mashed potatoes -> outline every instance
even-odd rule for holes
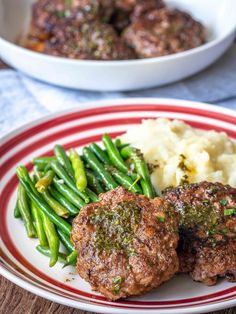
[[[193,128],[182,121],[176,120],[172,121],[165,119],[158,119],[154,120],[143,120],[141,125],[132,127],[121,138],[124,143],[129,143],[133,146],[141,149],[147,162],[158,166],[154,170],[152,174],[152,181],[156,189],[160,191],[170,186],[176,186],[185,181],[190,183],[203,181],[218,182],[236,187],[236,143],[229,138],[225,133],[220,133],[213,131],[203,131]]]

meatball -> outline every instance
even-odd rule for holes
[[[130,12],[134,10],[141,11],[147,11],[151,9],[160,8],[165,6],[164,2],[161,0],[145,0],[147,1],[139,0],[116,0],[115,2],[115,6],[117,9],[121,9],[121,10]]]
[[[112,15],[111,23],[115,28],[118,32],[120,32],[124,30],[132,21],[136,21],[137,20],[151,10],[161,8],[165,6],[163,1],[161,0],[149,0],[145,1],[137,0],[129,0],[127,1],[116,1],[116,9],[113,16]]]
[[[77,269],[80,276],[91,284],[93,290],[100,292],[110,300],[114,300],[144,293],[158,286],[172,277],[178,269],[178,259],[176,251],[178,240],[178,235],[176,231],[178,220],[177,216],[171,215],[171,216],[161,211],[162,201],[158,199],[151,201],[147,198],[127,191],[121,187],[118,188],[100,195],[100,201],[83,207],[80,213],[73,222],[71,238],[72,241],[78,251]]]
[[[32,28],[34,33],[45,34],[50,34],[55,26],[63,24],[63,25],[68,21],[76,26],[80,25],[85,22],[91,21],[96,19],[101,18],[104,22],[109,20],[113,12],[113,0],[39,0],[33,5]]]
[[[180,213],[180,241],[178,249],[178,253],[180,260],[180,272],[185,272],[190,273],[193,279],[204,283],[208,285],[212,285],[216,283],[218,277],[225,277],[230,281],[236,281],[236,189],[229,186],[218,183],[201,182],[189,185],[187,184],[170,190],[166,192],[164,201],[167,207],[172,207]]]
[[[156,57],[179,52],[197,47],[204,43],[206,39],[205,28],[200,23],[196,21],[188,14],[184,12],[167,8],[160,9],[149,11],[144,17],[140,18],[126,28],[123,34],[123,37],[126,43],[135,50],[139,58],[143,58]]]
[[[79,28],[69,24],[68,23],[62,26],[55,27],[54,34],[46,43],[44,52],[51,55],[60,56],[77,59],[104,60],[118,60],[135,58],[135,54],[131,48],[127,47],[123,41],[118,36],[114,29],[108,24],[102,23],[98,21],[87,23],[83,23]]]

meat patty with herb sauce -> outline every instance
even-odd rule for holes
[[[204,283],[208,285],[214,285],[219,277],[226,277],[228,281],[236,282],[236,189],[229,186],[218,183],[201,182],[194,184],[185,184],[176,188],[171,189],[165,193],[164,202],[168,208],[176,210],[180,213],[180,243],[178,249],[178,253],[180,260],[180,272],[186,272],[190,273],[193,279]]]
[[[115,300],[134,295],[139,295],[159,286],[164,282],[168,280],[175,274],[179,267],[176,249],[178,241],[178,233],[176,232],[178,223],[178,217],[174,212],[170,214],[162,212],[162,200],[158,198],[154,200],[150,200],[143,196],[134,194],[121,187],[100,195],[100,201],[96,203],[90,204],[84,207],[74,221],[72,230],[71,239],[78,251],[77,269],[80,276],[90,283],[93,290],[98,291],[111,300]]]
[[[44,52],[56,56],[62,56],[77,59],[106,60],[113,60],[132,59],[136,57],[132,49],[126,46],[123,41],[119,37],[111,25],[97,21],[94,21],[89,23],[84,23],[79,27],[74,27],[73,24],[66,24],[62,26],[55,27],[53,36],[46,42]]]
[[[164,7],[165,8],[149,11],[141,18],[137,19],[129,26],[124,30],[123,37],[127,45],[133,48],[139,58],[143,58],[158,57],[183,51],[194,48],[203,44],[206,40],[206,31],[202,24],[193,19],[190,15],[185,12],[179,10],[175,10]]]
[[[96,19],[101,18],[104,23],[109,20],[113,12],[113,0],[38,0],[33,6],[33,10],[32,23],[35,29],[39,28],[39,32],[43,32],[49,34],[52,32],[54,27],[63,24],[63,25],[67,22],[72,23],[77,26],[85,22],[91,21]]]

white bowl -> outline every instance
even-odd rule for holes
[[[175,7],[181,8],[189,12],[196,18],[205,24],[209,31],[209,39],[207,43],[197,48],[176,54],[161,57],[137,60],[119,61],[103,61],[73,60],[45,55],[28,50],[18,46],[14,42],[26,29],[30,19],[30,8],[33,0],[0,0],[0,56],[5,62],[23,72],[37,79],[61,86],[88,90],[107,91],[120,91],[140,89],[163,85],[179,80],[198,72],[214,62],[226,51],[233,41],[236,24],[236,0],[170,0],[166,2]]]

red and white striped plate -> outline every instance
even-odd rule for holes
[[[15,175],[15,169],[18,164],[23,164],[32,169],[31,159],[36,156],[52,154],[52,150],[55,143],[63,144],[66,149],[73,147],[79,148],[93,141],[99,141],[102,134],[107,131],[114,137],[122,133],[131,125],[140,123],[143,118],[153,118],[162,117],[182,119],[194,127],[206,130],[213,129],[219,131],[225,131],[231,137],[236,139],[236,112],[200,103],[163,99],[129,99],[91,103],[83,111],[75,109],[51,115],[20,128],[6,136],[1,141],[0,155],[1,161],[0,234],[0,273],[4,276],[18,285],[38,295],[56,302],[85,310],[103,313],[166,313],[193,313],[206,312],[236,305],[236,284],[229,283],[221,279],[216,286],[208,287],[192,281],[188,276],[182,275],[177,276],[158,289],[143,296],[115,302],[110,302],[100,295],[91,291],[90,286],[76,275],[73,268],[62,269],[59,264],[50,269],[48,265],[48,259],[36,251],[37,240],[27,239],[22,222],[13,218],[13,210],[16,198],[17,179]]]

